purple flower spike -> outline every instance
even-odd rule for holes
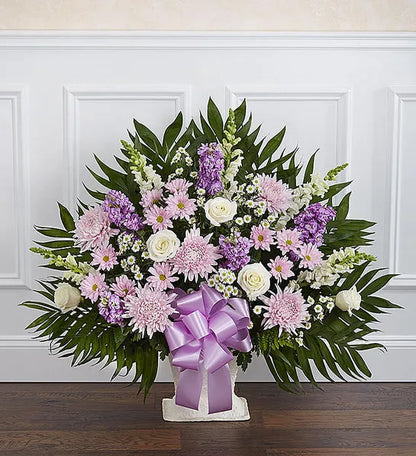
[[[107,297],[98,304],[98,308],[99,312],[108,323],[112,324],[116,324],[124,328],[124,320],[122,316],[125,312],[124,303],[122,299],[118,295],[111,293],[107,293]]]
[[[221,191],[223,187],[220,174],[224,167],[224,162],[223,153],[219,144],[215,143],[203,144],[198,148],[199,162],[199,171],[196,186],[203,189],[211,196]]]
[[[327,223],[335,218],[336,214],[335,210],[329,206],[324,207],[319,202],[311,205],[298,215],[294,220],[295,226],[301,233],[300,240],[305,243],[310,243],[320,247],[323,243],[323,234],[325,231]]]
[[[235,271],[241,270],[244,266],[250,262],[250,258],[249,251],[252,245],[251,240],[245,237],[241,236],[238,232],[233,240],[222,235],[219,238],[220,251],[225,259],[221,266],[229,269]]]
[[[142,229],[144,226],[142,221],[138,214],[136,213],[133,205],[127,196],[122,192],[114,190],[110,190],[107,194],[102,204],[102,209],[108,214],[110,222],[114,223],[119,228],[124,228],[131,231],[136,231]]]

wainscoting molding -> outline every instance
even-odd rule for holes
[[[80,165],[79,160],[79,113],[80,103],[91,101],[105,101],[110,103],[116,101],[129,101],[136,100],[159,101],[161,100],[174,103],[176,114],[182,111],[184,115],[184,121],[187,122],[190,117],[190,88],[185,86],[179,87],[171,85],[155,86],[128,86],[124,85],[104,86],[84,86],[65,86],[63,89],[64,105],[64,111],[63,115],[64,123],[64,146],[65,166],[69,170],[66,188],[66,201],[69,209],[73,211],[76,207],[76,199],[79,194],[81,185],[79,174]]]
[[[400,202],[402,195],[401,181],[402,171],[402,164],[403,152],[402,148],[403,140],[403,107],[404,103],[416,103],[416,86],[411,87],[392,87],[390,95],[392,110],[392,151],[390,159],[391,161],[391,175],[390,216],[389,247],[389,269],[391,273],[400,273],[399,260],[399,251],[400,245],[405,241],[400,237],[400,232],[403,222],[402,215],[400,209]],[[403,273],[392,279],[389,288],[416,288],[416,274]],[[412,217],[416,216],[411,209]],[[412,122],[416,122],[415,118]]]
[[[233,86],[226,88],[226,99],[230,107],[235,108],[245,99],[249,101],[277,101],[310,102],[320,101],[329,102],[335,102],[337,106],[336,133],[336,148],[335,153],[336,163],[351,163],[352,106],[352,90],[344,88],[292,87],[285,87],[273,86],[269,87],[259,86]],[[350,180],[351,166],[348,166],[343,175],[346,180]]]
[[[31,335],[27,334],[21,335],[4,335],[0,336],[0,350],[5,348],[22,349],[22,350],[29,349],[48,349],[48,344],[37,339],[33,339]],[[382,344],[388,349],[407,349],[416,350],[416,335],[371,335],[367,337],[368,341]]]
[[[29,158],[26,151],[27,145],[27,130],[29,121],[27,112],[28,106],[28,92],[27,87],[21,85],[11,84],[3,85],[0,80],[0,103],[3,101],[10,102],[11,106],[12,163],[13,181],[12,199],[14,208],[16,212],[13,222],[17,235],[16,256],[16,270],[10,273],[4,273],[0,274],[0,288],[28,288],[30,281],[30,266],[28,258],[28,249],[31,230],[29,222],[29,198],[28,194],[30,173],[29,168]],[[7,217],[7,223],[12,222],[4,212],[3,217]],[[2,153],[7,153],[7,151],[2,151]],[[6,132],[1,133],[3,136]]]
[[[160,49],[197,49],[284,49],[352,49],[360,51],[394,49],[403,49],[410,50],[416,48],[416,33],[412,32],[266,32],[132,32],[110,31],[103,32],[69,31],[45,31],[41,32],[21,31],[0,31],[0,47],[7,49],[73,49],[92,50],[101,49],[105,50]]]

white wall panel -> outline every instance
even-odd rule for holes
[[[23,87],[15,85],[2,86],[0,81],[0,149],[1,153],[0,180],[0,214],[2,214],[2,223],[0,223],[0,239],[3,239],[0,260],[0,288],[11,287],[23,287],[27,286],[29,274],[29,266],[26,259],[28,225],[27,186],[27,170],[28,166],[27,159],[24,154],[24,134],[27,118],[23,119],[26,94]]]
[[[73,207],[76,195],[86,197],[80,182],[92,183],[84,165],[93,166],[93,152],[106,161],[119,151],[119,139],[125,139],[134,117],[159,133],[181,109],[187,118],[198,115],[211,95],[223,113],[246,97],[256,124],[263,123],[262,135],[276,132],[286,124],[288,132],[283,145],[289,150],[298,145],[304,161],[319,147],[318,164],[323,171],[337,163],[350,162],[346,176],[353,178],[351,216],[377,221],[375,244],[370,251],[378,256],[378,264],[402,274],[383,295],[405,307],[383,319],[383,333],[377,336],[389,349],[387,354],[375,352],[365,354],[376,380],[416,380],[416,358],[415,306],[416,264],[413,259],[416,248],[414,239],[416,204],[412,187],[415,166],[416,76],[416,34],[289,34],[117,33],[0,33],[0,209],[1,213],[0,302],[4,318],[0,318],[0,380],[107,381],[111,375],[109,369],[100,372],[95,366],[70,369],[68,361],[49,355],[48,346],[31,340],[23,328],[37,313],[16,306],[21,300],[33,296],[24,286],[35,286],[34,279],[45,275],[45,270],[36,269],[39,259],[27,252],[27,239],[36,236],[30,227],[34,224],[59,224],[55,200],[63,201]],[[260,359],[242,378],[250,381],[271,379]],[[168,368],[164,364],[157,379],[169,380]]]
[[[324,173],[338,164],[350,162],[351,96],[351,90],[345,89],[310,87],[281,87],[277,86],[261,87],[255,85],[250,87],[232,87],[227,89],[230,106],[237,107],[243,99],[247,100],[249,110],[256,112],[255,121],[261,123],[263,134],[275,134],[276,130],[286,127],[285,146],[288,151],[299,148],[299,158],[306,162],[310,155],[319,148],[319,153],[316,160],[316,168],[318,172]]]
[[[392,90],[392,105],[393,139],[391,161],[391,168],[392,172],[391,183],[390,241],[390,269],[394,272],[401,273],[399,277],[393,279],[392,285],[398,287],[416,287],[416,265],[415,261],[416,245],[416,213],[409,208],[414,208],[414,194],[412,190],[414,185],[416,165],[416,87],[411,88],[397,87]]]
[[[69,171],[66,199],[70,208],[74,209],[77,196],[87,202],[89,197],[82,184],[94,190],[98,184],[87,170],[86,165],[96,171],[97,165],[92,155],[95,154],[106,163],[114,162],[113,155],[119,153],[121,139],[129,140],[127,130],[134,132],[133,118],[146,125],[156,134],[160,136],[164,130],[164,125],[168,125],[177,114],[182,110],[186,122],[189,116],[190,95],[188,87],[175,87],[167,85],[162,86],[130,87],[125,85],[101,87],[96,85],[88,87],[82,86],[64,87],[64,120],[65,124],[64,143],[66,165]]]

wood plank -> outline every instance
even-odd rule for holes
[[[372,428],[377,429],[400,428],[411,428],[416,430],[416,410],[366,410],[364,414],[362,410],[324,410],[318,411],[312,410],[286,410],[278,412],[267,410],[263,412],[263,422],[266,428],[270,427],[275,429],[310,428],[341,429],[347,428],[362,429]]]
[[[118,450],[122,451],[131,450],[156,450],[160,451],[181,449],[180,434],[180,430],[165,430],[163,433],[158,430],[145,429],[139,427],[135,430],[117,430],[109,429],[100,432],[87,430],[67,431],[63,430],[55,431],[0,431],[0,450],[5,450],[9,449],[16,451],[31,450],[54,449],[61,454],[67,451],[73,450],[84,451],[113,451]]]
[[[416,389],[414,383],[349,383],[319,384],[325,391],[321,391],[308,384],[304,386],[305,392],[300,394],[289,394],[281,390],[273,383],[245,383],[239,385],[239,395],[250,398],[255,397],[255,401],[250,402],[250,409],[258,408],[262,410],[270,409],[275,410],[301,410],[308,409],[312,410],[333,409],[386,409],[416,409]]]
[[[267,456],[415,456],[416,452],[415,448],[360,448],[330,448],[304,449],[299,448],[295,449],[268,449],[266,452]]]
[[[416,453],[416,434],[415,429],[406,428],[382,429],[304,429],[300,428],[276,430],[259,426],[252,428],[248,426],[246,428],[230,427],[226,429],[213,429],[209,430],[199,427],[190,432],[184,430],[181,437],[182,447],[190,452],[197,449],[210,447],[218,452],[223,448],[251,448],[254,452],[261,444],[261,448],[331,448],[335,447],[346,448],[363,448],[374,447],[397,448],[414,448]],[[215,439],[211,438],[215,434]]]

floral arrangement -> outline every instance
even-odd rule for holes
[[[369,229],[373,222],[348,218],[350,193],[343,192],[350,182],[334,183],[346,164],[330,170],[324,177],[314,173],[315,152],[303,170],[296,160],[297,151],[277,153],[285,135],[285,128],[267,141],[258,138],[260,128],[252,129],[252,116],[247,117],[245,101],[224,120],[210,98],[205,119],[201,114],[199,127],[194,120],[184,129],[182,113],[167,128],[161,141],[141,123],[134,121],[135,133],[129,133],[130,142],[122,141],[122,157],[114,157],[120,169],[113,169],[95,157],[102,174],[89,170],[106,191],[86,190],[97,201],[90,206],[79,201],[76,219],[58,202],[63,228],[36,227],[37,232],[53,240],[40,242],[32,250],[47,259],[46,267],[55,270],[57,275],[39,282],[42,287],[38,292],[52,303],[29,301],[22,305],[43,312],[27,327],[36,329],[39,338],[50,341],[52,351],[72,358],[72,364],[79,365],[93,361],[116,365],[115,374],[134,372],[134,379],[147,394],[156,376],[159,357],[163,359],[170,353],[182,372],[197,371],[202,363],[212,375],[235,356],[239,365],[245,370],[254,354],[263,356],[276,382],[285,390],[294,391],[300,389],[299,370],[315,385],[313,366],[328,380],[348,376],[360,378],[372,375],[359,352],[383,346],[364,340],[373,331],[374,315],[398,306],[375,294],[387,284],[393,274],[377,276],[380,269],[368,269],[375,258],[360,249],[371,243]]]

